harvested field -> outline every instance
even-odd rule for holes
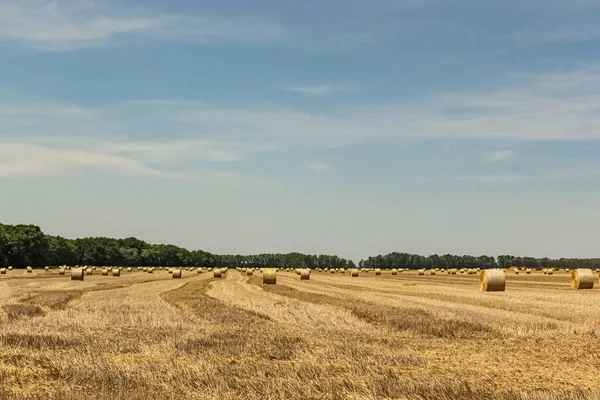
[[[356,279],[344,273],[312,272],[309,280],[302,280],[294,271],[277,273],[277,285],[262,285],[262,273],[249,275],[231,269],[218,280],[212,272],[182,274],[182,279],[173,279],[167,270],[155,270],[152,275],[138,270],[115,277],[98,274],[86,276],[84,281],[72,281],[57,270],[11,271],[0,277],[0,399],[382,399],[600,399],[600,350],[596,344],[600,329],[600,289],[572,290],[570,274],[506,274],[506,292],[480,292],[478,275],[456,274],[419,275],[417,271],[399,273],[362,274]]]

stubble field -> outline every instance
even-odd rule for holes
[[[262,286],[260,272],[251,277],[231,269],[223,279],[214,279],[212,273],[183,272],[183,279],[174,279],[164,270],[152,274],[124,271],[120,277],[103,276],[97,271],[80,283],[54,272],[14,270],[0,277],[0,399],[389,399],[600,399],[600,289],[581,291],[571,290],[569,274],[557,272],[551,277],[535,271],[532,275],[507,275],[507,292],[481,293],[477,275],[452,275],[420,276],[415,272],[404,272],[397,276],[364,274],[357,278],[338,273],[313,272],[309,281],[302,281],[292,272],[278,272],[277,285]]]

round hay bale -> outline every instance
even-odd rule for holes
[[[310,270],[308,269],[303,269],[300,274],[300,280],[309,280],[310,278]]]
[[[228,268],[224,267],[226,268],[221,268],[222,275],[223,274],[227,274],[228,270]]]
[[[357,269],[353,269],[351,270],[350,271],[350,276],[353,277],[359,277],[359,270]]]
[[[148,272],[148,268],[147,267],[143,267],[142,270],[144,272]]]
[[[50,268],[49,266],[45,266],[45,268],[44,268],[46,272],[49,272]]]
[[[175,279],[181,279],[182,277],[182,269],[175,269],[171,271],[172,275],[172,278]]]
[[[102,271],[102,276],[108,276],[108,270],[107,268],[103,268]]]
[[[215,268],[213,272],[213,278],[215,278],[220,279],[222,274],[221,269]],[[248,275],[252,275],[252,270],[249,269]]]
[[[265,284],[276,284],[276,277],[277,273],[275,269],[270,268],[268,269],[264,269],[263,272],[263,279],[262,283]]]
[[[127,270],[127,272],[132,272],[133,271],[132,267],[128,267]]]
[[[299,269],[295,269],[295,271],[296,275],[300,275],[301,274],[301,270]]]
[[[382,269],[379,268],[375,269],[375,275],[381,275],[381,270]]]
[[[564,269],[564,272],[569,273],[570,271],[570,269],[566,268],[568,269]]]
[[[31,266],[27,266],[26,270],[28,274],[29,273],[32,273],[32,269],[33,270]]]
[[[169,268],[168,271],[169,274],[173,274],[174,270],[173,268]]]
[[[425,275],[425,270],[418,270],[418,275]]]
[[[499,269],[490,269],[482,271],[480,276],[481,286],[481,291],[489,292],[494,291],[505,291],[506,281],[505,272]]]
[[[593,289],[594,285],[594,275],[591,269],[576,269],[571,272],[571,282],[573,288],[578,290],[585,289]]]
[[[153,274],[154,270],[154,268],[152,267],[150,268],[148,268],[147,271],[149,274]]]
[[[7,269],[8,271],[12,271],[13,269],[12,265],[11,267],[10,265]]]
[[[112,271],[112,276],[115,277],[119,277],[121,272],[122,271],[118,268],[113,268]]]
[[[84,269],[82,268],[75,268],[71,269],[71,280],[79,281],[83,281],[84,279]]]
[[[330,272],[331,274],[335,274],[336,271],[333,269],[331,269]]]
[[[450,272],[451,273],[449,274],[456,275],[457,271],[457,269],[451,269]]]
[[[521,272],[518,270],[514,270],[514,274],[518,274]]]
[[[6,274],[6,270],[7,272],[6,268],[0,268],[0,274]]]
[[[394,269],[391,270],[391,275],[396,275],[398,274],[398,270],[394,268]]]
[[[61,267],[60,269],[59,267],[59,275],[65,275],[65,269]]]
[[[87,275],[91,275],[93,274],[93,270],[92,268],[88,268],[85,270],[85,274]]]
[[[554,273],[553,269],[548,269],[547,271],[547,275],[553,275],[553,271]]]
[[[430,270],[430,275],[436,275],[436,271],[434,270]]]
[[[202,269],[198,268],[197,270],[196,268],[196,272],[199,274],[203,273],[202,272]]]
[[[252,276],[254,271],[252,270],[254,269],[247,269],[246,274],[248,276]],[[220,274],[221,272],[220,268],[219,270],[218,268],[219,272]],[[217,270],[216,268],[215,270]]]

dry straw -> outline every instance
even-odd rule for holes
[[[102,276],[108,276],[108,269],[104,268],[102,270]]]
[[[203,272],[201,268],[197,268],[199,269],[196,269],[196,271],[199,275],[200,274]]]
[[[480,276],[481,286],[481,291],[489,292],[494,291],[505,291],[506,281],[505,272],[499,269],[489,269],[483,271]]]
[[[246,275],[249,276],[253,275],[253,270],[249,268],[250,269],[247,269]],[[217,269],[217,268],[214,270],[219,270],[219,273],[221,273],[221,269]]]
[[[418,275],[425,275],[425,270],[420,269],[418,272]]]
[[[394,269],[391,270],[391,274],[393,275],[397,275],[398,274],[398,270],[394,268]]]
[[[309,280],[310,278],[310,270],[308,269],[302,269],[300,275],[300,280]]]
[[[147,271],[149,274],[153,274],[154,270],[154,268],[152,267],[150,268],[148,268]]]
[[[85,274],[88,275],[92,275],[93,271],[94,270],[90,268],[86,268],[88,269],[85,269]]]
[[[571,272],[571,277],[572,287],[577,290],[584,289],[593,289],[594,283],[594,275],[591,269],[577,269]]]
[[[216,278],[221,278],[222,272],[221,274],[221,269],[215,268],[213,272],[213,277]],[[251,276],[251,271],[250,274]]]
[[[357,269],[354,269],[350,270],[350,276],[353,277],[358,277],[359,275],[359,270]]]
[[[84,280],[84,269],[82,268],[74,268],[72,269],[71,270],[71,280],[82,281]]]
[[[182,269],[175,269],[170,272],[172,274],[172,278],[177,279],[181,279],[182,277]]]
[[[381,270],[382,269],[379,268],[375,269],[375,275],[381,275]]]
[[[431,271],[430,269],[430,275],[436,275],[436,271],[432,269]]]
[[[275,269],[270,268],[268,269],[264,269],[263,272],[263,284],[276,284],[276,276],[277,274]]]
[[[122,271],[118,268],[113,268],[112,271],[112,276],[117,277],[119,277],[121,272]]]

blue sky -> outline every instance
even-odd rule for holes
[[[423,253],[513,254],[556,257],[599,257],[596,236],[600,213],[600,2],[590,0],[472,1],[401,0],[259,1],[7,1],[0,2],[0,220],[7,223],[35,223],[49,233],[67,236],[136,236],[152,242],[165,242],[222,253],[289,252],[334,253],[357,260],[372,255],[396,251]]]

